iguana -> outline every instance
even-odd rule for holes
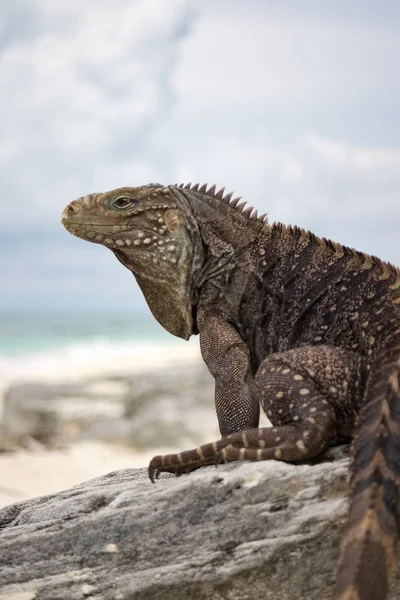
[[[353,439],[350,478],[350,510],[341,548],[341,558],[333,598],[337,600],[379,600],[387,597],[389,577],[394,565],[399,523],[400,437],[400,270],[375,257],[319,237],[308,231],[279,223],[271,224],[245,203],[213,186],[151,184],[139,187],[125,187],[105,193],[87,195],[68,204],[61,221],[70,232],[79,237],[109,247],[123,265],[133,273],[155,318],[167,331],[186,340],[199,333],[202,356],[215,380],[215,403],[222,439],[189,451],[153,458],[148,469],[152,481],[162,472],[181,473],[221,461],[277,459],[284,461],[297,461],[314,457],[339,440]],[[260,403],[273,426],[258,429]]]

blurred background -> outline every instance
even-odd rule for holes
[[[174,340],[152,319],[132,275],[119,264],[107,249],[73,238],[60,226],[60,215],[67,202],[86,193],[148,183],[209,182],[231,189],[275,220],[295,224],[399,264],[400,188],[400,5],[397,0],[324,0],[167,0],[67,0],[2,0],[0,19],[0,188],[0,387],[5,401],[0,429],[0,471],[5,503],[54,488],[39,478],[54,468],[46,462],[62,451],[66,461],[73,443],[102,445],[75,449],[73,476],[53,483],[56,489],[116,465],[144,464],[154,448],[196,444],[218,433],[212,402],[212,382],[199,365],[197,343]],[[157,373],[167,366],[162,387],[149,372]],[[82,470],[85,457],[93,456],[85,472],[77,470],[77,458]],[[33,473],[29,490],[22,487],[28,472]]]

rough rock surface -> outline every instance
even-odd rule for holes
[[[101,600],[244,600],[257,598],[287,600],[291,599],[323,600],[330,597],[339,549],[339,541],[346,511],[347,458],[321,464],[289,465],[273,461],[224,465],[217,469],[210,467],[180,478],[165,475],[152,486],[144,470],[123,470],[95,479],[58,494],[35,499],[9,506],[0,511],[0,599],[68,600],[95,598]],[[400,578],[396,577],[390,598],[400,598]]]
[[[214,405],[214,382],[203,362],[194,363],[149,373],[144,372],[134,375],[94,378],[72,383],[59,384],[47,383],[26,383],[12,385],[5,394],[3,415],[0,424],[0,451],[31,447],[38,443],[49,448],[55,448],[78,441],[95,440],[128,445],[140,450],[166,447],[189,448],[219,437],[218,427]]]

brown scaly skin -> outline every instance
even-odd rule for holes
[[[395,560],[399,524],[400,472],[400,270],[378,259],[323,239],[296,227],[267,223],[266,219],[215,187],[153,185],[119,189],[103,194],[93,194],[74,201],[64,211],[63,224],[74,235],[107,246],[135,276],[156,319],[171,333],[185,339],[199,332],[202,356],[215,379],[215,399],[222,440],[180,454],[154,457],[148,469],[152,481],[162,472],[182,473],[220,461],[276,459],[286,461],[304,460],[319,454],[336,441],[354,438],[352,450],[349,517],[343,540],[334,600],[382,600],[387,597],[388,582]],[[258,429],[260,403],[274,427]]]

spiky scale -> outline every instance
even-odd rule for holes
[[[207,184],[203,184],[199,189],[199,193],[206,193],[207,191]]]
[[[236,208],[238,204],[242,198],[243,197],[239,196],[234,198],[230,201],[230,206]]]
[[[252,206],[249,206],[242,210],[243,215],[248,216],[246,217],[251,218],[251,216],[252,212],[256,209]]]
[[[236,207],[235,207],[238,212],[244,213],[244,209],[247,205],[247,202],[245,201],[242,202],[236,205]]]
[[[214,184],[208,189],[207,194],[210,196],[215,196],[216,186],[216,184]]]
[[[233,195],[233,192],[230,192],[226,194],[225,195],[223,198],[224,202],[228,204],[229,204],[231,199]]]

